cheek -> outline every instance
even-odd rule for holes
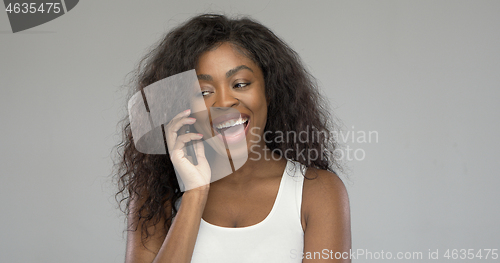
[[[259,122],[261,122],[265,123],[267,118],[267,110],[268,104],[265,95],[263,91],[261,91],[254,95],[251,103],[254,110],[254,113],[258,115],[259,119]]]
[[[267,116],[267,111],[269,103],[268,102],[264,94],[261,94],[260,98],[258,100],[258,108],[260,109],[260,113],[261,112]]]
[[[267,103],[263,102],[265,103],[261,103],[259,106],[259,113],[266,117],[267,117]]]
[[[192,96],[192,98],[190,100],[190,108],[192,111],[193,112],[202,112],[207,110],[206,102],[204,98],[201,96]]]
[[[203,133],[203,127],[201,127],[198,120],[197,121],[195,124],[193,124],[194,129],[195,127],[196,132],[204,134]],[[193,130],[192,132],[194,132]]]
[[[207,131],[208,132],[210,132],[210,124],[208,116],[208,111],[202,111],[191,115],[192,118],[193,116],[196,120],[196,121],[193,125],[193,126],[196,130],[196,131],[205,135],[208,135]]]
[[[268,113],[267,107],[267,103],[264,98],[263,100],[255,101],[251,108],[254,114],[254,117],[255,125],[264,127],[267,121],[267,111]]]

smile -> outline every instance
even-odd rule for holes
[[[213,124],[212,126],[216,136],[221,139],[225,139],[227,143],[234,143],[240,141],[246,137],[247,130],[250,119],[249,115],[237,112],[233,112],[235,113],[226,114],[218,117],[213,120]]]
[[[232,119],[218,124],[214,126],[217,128],[217,129],[219,133],[224,130],[235,126],[237,125],[246,124],[249,118],[247,117],[243,117],[239,116],[241,117],[237,119]]]

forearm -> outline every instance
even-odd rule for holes
[[[165,263],[169,262],[182,263],[190,263],[198,233],[200,221],[204,210],[208,194],[209,186],[202,187],[185,192],[182,198],[182,202],[178,212],[173,221],[168,231],[168,233],[153,263]]]

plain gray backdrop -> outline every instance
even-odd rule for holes
[[[120,139],[117,123],[126,113],[126,90],[120,88],[141,57],[168,30],[196,14],[207,12],[222,12],[231,16],[239,14],[249,15],[269,27],[298,52],[330,101],[346,132],[355,133],[355,141],[349,138],[346,143],[352,150],[358,150],[358,161],[351,155],[349,178],[343,177],[349,191],[351,206],[353,248],[377,252],[423,252],[424,259],[414,262],[425,262],[429,252],[439,250],[439,262],[449,262],[442,256],[447,249],[500,249],[499,167],[500,57],[500,1],[241,1],[83,1],[62,17],[26,31],[12,34],[6,13],[0,9],[0,200],[0,262],[123,262],[125,249],[124,217],[119,211],[113,197],[116,187],[111,179],[111,151]],[[378,132],[378,141],[356,142],[361,132]],[[361,257],[352,262],[385,261]],[[494,262],[485,258],[460,262]]]

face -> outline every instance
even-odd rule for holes
[[[261,139],[267,119],[267,105],[263,74],[259,66],[228,43],[223,43],[215,49],[206,52],[201,55],[196,68],[196,72],[200,85],[202,98],[210,114],[192,114],[197,120],[194,126],[198,132],[203,134],[205,138],[216,137],[215,143],[209,143],[219,154],[226,153],[227,144],[232,154],[244,150],[246,155],[251,147],[256,144],[263,148],[265,144]]]

